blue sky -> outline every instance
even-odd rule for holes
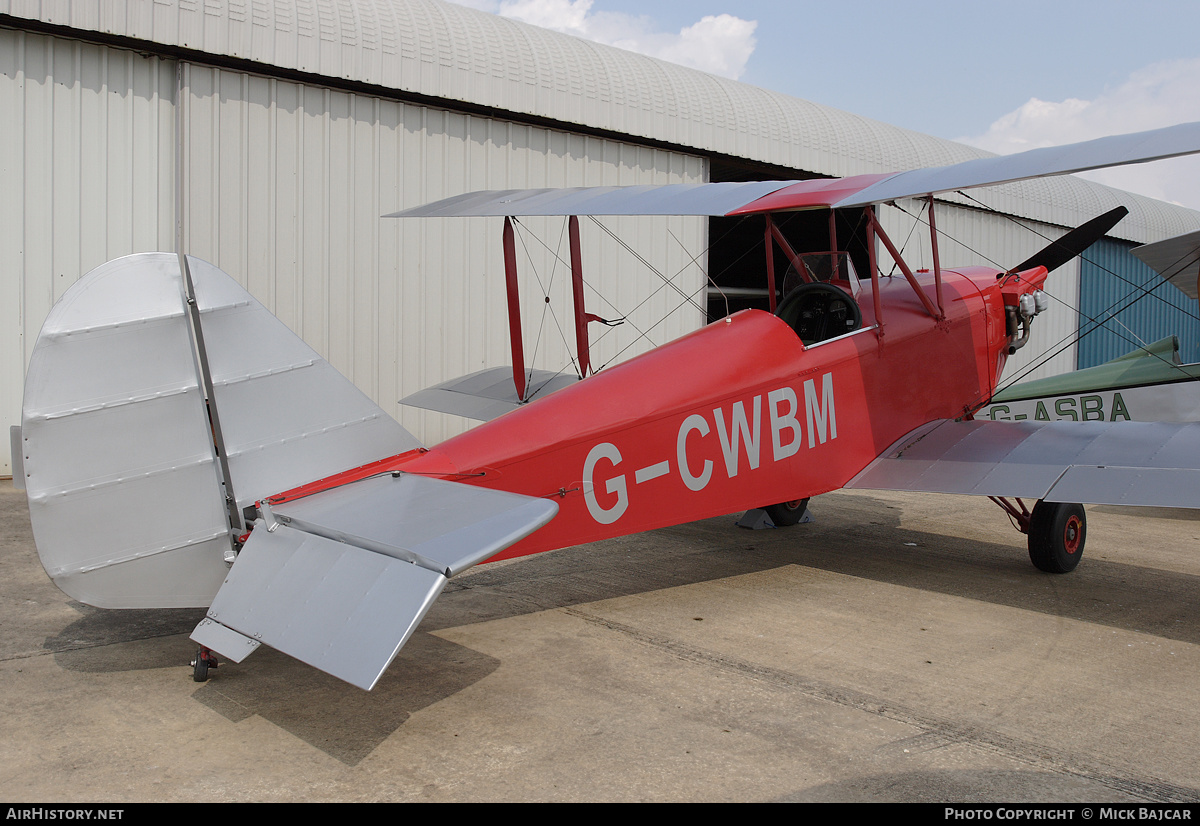
[[[464,4],[663,58],[904,127],[1004,152],[1200,120],[1200,1],[1148,0],[1137,4],[1107,0],[1084,2],[1009,0],[1005,3],[937,0],[826,2],[753,0],[457,0]],[[1200,160],[1186,160],[1138,166],[1095,175],[1110,184],[1200,209]]]

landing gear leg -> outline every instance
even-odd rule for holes
[[[193,667],[193,680],[196,682],[206,682],[208,678],[208,672],[210,668],[217,668],[219,663],[214,653],[208,648],[201,646],[197,652],[194,661],[191,663]]]

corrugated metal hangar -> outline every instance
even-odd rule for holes
[[[101,3],[0,0],[0,192],[0,336],[0,424],[19,424],[24,371],[40,326],[53,302],[80,276],[107,260],[133,252],[183,249],[224,269],[415,435],[430,444],[465,428],[467,421],[399,406],[396,400],[425,386],[509,361],[499,221],[492,219],[396,220],[381,215],[476,189],[806,178],[882,172],[951,163],[987,153],[772,92],[435,0],[117,0]],[[628,322],[597,337],[592,360],[602,366],[678,336],[726,310],[718,295],[706,306],[706,278],[724,286],[745,286],[761,260],[762,231],[699,217],[583,221],[590,310]],[[943,198],[941,257],[946,265],[1021,261],[1062,232],[1122,203],[1131,213],[1103,243],[1101,269],[1144,284],[1150,272],[1128,254],[1129,247],[1200,228],[1200,213],[1071,178],[1025,182]],[[519,248],[531,366],[571,370],[571,347],[553,319],[571,315],[562,220],[523,220]],[[1101,348],[1074,344],[1081,302],[1107,313],[1123,304],[1115,285],[1090,287],[1076,261],[1054,274],[1049,286],[1061,303],[1039,319],[1035,342],[1012,360],[1008,375],[1048,376],[1135,346],[1136,319]],[[901,203],[879,216],[893,239],[911,238],[905,256],[918,267],[930,264],[917,206]],[[1184,340],[1183,356],[1200,359],[1200,332],[1193,303],[1163,322]],[[12,473],[7,443],[0,450],[0,474]],[[757,257],[734,246],[742,237],[760,246]]]

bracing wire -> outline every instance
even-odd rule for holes
[[[527,234],[536,241],[559,263],[569,266],[562,258],[560,253],[561,247],[561,242],[558,250],[552,248],[547,244],[535,233],[531,232]],[[560,325],[559,330],[570,361],[575,367],[575,373],[579,373],[578,366],[575,357],[571,355],[571,347],[566,338]],[[600,300],[611,309],[615,314],[620,312],[613,302],[609,301],[605,296],[589,284],[589,286]],[[654,342],[634,324],[623,317],[622,321],[629,324],[639,335],[644,337],[653,345]],[[555,321],[558,326],[558,320],[551,307],[550,312]],[[545,301],[546,305],[550,307],[550,301]],[[522,235],[522,244],[524,245],[524,235]],[[543,295],[548,298],[548,292]],[[527,247],[526,254],[529,255]],[[514,224],[518,223],[514,219]]]
[[[710,251],[714,245],[725,239],[739,226],[745,221],[744,217],[733,224],[715,240],[710,240],[703,250],[694,254],[690,252],[680,239],[669,228],[667,232],[689,258],[670,278],[659,271],[642,256],[634,250],[594,216],[587,216],[598,226],[655,274],[663,282],[629,312],[629,316],[656,296],[668,285],[684,299],[663,314],[656,322],[644,331],[639,331],[654,345],[648,334],[689,303],[707,318],[707,310],[699,305],[694,299],[710,284],[720,292],[725,299],[728,309],[728,299],[713,279],[700,263],[701,257]],[[698,289],[689,294],[684,292],[674,280],[693,266],[698,267],[705,276],[705,280]],[[620,349],[606,362],[596,369],[598,371],[605,368],[638,342],[636,338]],[[732,263],[739,261],[752,251],[748,249]],[[597,338],[596,343],[602,340],[608,331]]]
[[[925,223],[922,219],[921,213],[913,215],[906,210],[891,202],[891,205],[895,207],[900,211],[913,218],[908,234],[899,250],[902,259],[909,243],[917,227]],[[899,265],[899,262],[893,261],[892,268],[886,277],[893,277]]]
[[[692,297],[685,293],[679,286],[674,283],[673,279],[668,277],[657,269],[652,264],[594,216],[588,216],[593,222],[597,226],[601,229],[645,266],[649,270],[664,282],[664,285],[671,287],[685,302],[690,302],[702,313],[707,313],[706,309],[697,304]]]

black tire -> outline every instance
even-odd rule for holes
[[[206,682],[208,678],[209,663],[202,648],[197,651],[193,666],[193,680],[196,682]]]
[[[799,523],[807,509],[809,498],[781,503],[762,508],[768,515],[776,527],[790,527]]]
[[[1045,502],[1039,500],[1031,512],[1028,536],[1028,546],[1030,558],[1034,566],[1046,573],[1069,573],[1077,567],[1083,554],[1086,537],[1086,516],[1082,504]]]

